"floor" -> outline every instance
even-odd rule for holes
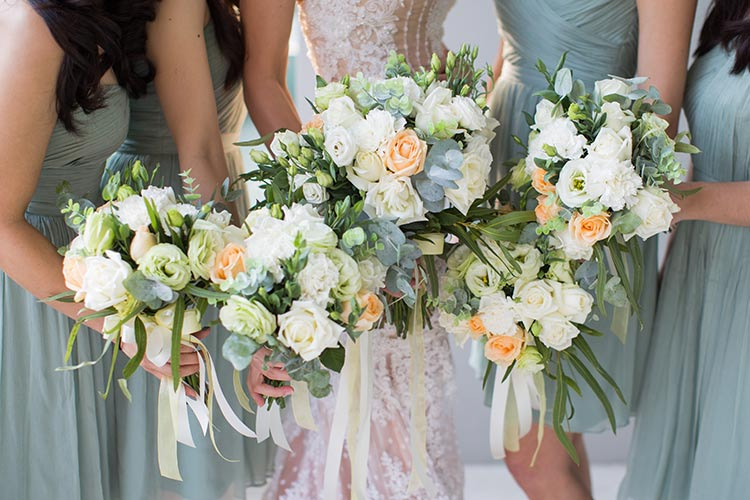
[[[465,486],[465,500],[526,500],[525,496],[517,486],[506,468],[502,466],[490,464],[475,464],[466,467]],[[601,464],[593,466],[592,472],[594,495],[594,500],[615,500],[618,486],[624,474],[624,466],[619,464]],[[248,500],[260,500],[262,491],[255,490],[248,498]]]

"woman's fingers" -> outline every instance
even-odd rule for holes
[[[292,387],[288,386],[275,387],[268,384],[261,384],[256,387],[256,391],[260,394],[265,396],[274,398],[281,397],[289,396],[294,392]]]
[[[280,381],[290,381],[291,379],[286,370],[282,367],[273,367],[263,371],[263,374],[269,379]]]

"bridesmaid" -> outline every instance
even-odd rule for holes
[[[595,80],[607,78],[611,74],[628,77],[636,74],[650,76],[649,83],[659,88],[665,101],[672,105],[674,111],[667,118],[672,125],[670,131],[675,134],[682,98],[695,0],[495,0],[501,36],[501,49],[494,69],[498,77],[489,105],[502,125],[498,128],[493,151],[497,167],[493,174],[497,180],[505,173],[501,166],[505,160],[523,155],[513,139],[514,134],[527,142],[528,130],[523,111],[533,114],[538,97],[532,94],[548,85],[535,68],[537,59],[542,59],[548,67],[554,67],[563,52],[568,51],[566,66],[591,89]],[[610,428],[606,415],[595,395],[582,384],[583,398],[571,393],[575,413],[569,424],[572,438],[581,458],[580,468],[573,463],[549,426],[534,468],[530,464],[537,444],[535,428],[521,441],[520,451],[507,453],[506,463],[517,482],[530,498],[590,498],[591,490],[587,459],[581,433],[606,431]],[[617,381],[624,394],[632,400],[637,386],[637,350],[644,347],[637,320],[630,317],[627,340],[624,346],[611,331],[611,307],[606,317],[590,325],[607,334],[590,342],[599,359]],[[645,332],[650,330],[655,303],[657,283],[657,243],[655,238],[644,246],[645,286],[640,300]],[[608,395],[615,408],[618,427],[626,425],[631,413],[610,388]],[[550,410],[555,384],[548,380],[547,393]],[[491,397],[492,389],[490,382],[487,395]],[[545,420],[549,425],[551,409]]]
[[[703,153],[694,157],[693,181],[685,187],[702,189],[697,194],[675,201],[680,205],[679,222],[664,272],[627,475],[620,489],[620,499],[682,500],[747,498],[750,487],[747,465],[750,461],[750,434],[747,430],[747,415],[750,410],[750,252],[750,145],[747,139],[750,120],[750,0],[716,0],[701,33],[696,60],[689,73],[685,105],[694,143]]]
[[[38,300],[65,291],[61,258],[55,249],[70,242],[73,236],[56,206],[56,187],[66,180],[74,192],[96,201],[99,197],[99,182],[107,157],[121,144],[127,131],[128,103],[126,88],[132,95],[145,90],[145,82],[130,72],[131,58],[139,55],[123,48],[119,35],[130,36],[129,18],[122,16],[120,26],[103,13],[97,1],[66,2],[37,0],[0,3],[0,114],[0,168],[4,189],[0,202],[0,424],[0,480],[5,498],[63,498],[77,500],[117,498],[114,400],[103,400],[96,394],[106,386],[108,358],[94,366],[71,372],[54,372],[63,362],[68,334],[81,305],[60,303],[44,304]],[[73,352],[73,363],[95,359],[105,345],[98,332],[103,327],[100,320],[91,322],[79,334]],[[196,356],[182,358],[185,365],[198,363]]]
[[[200,193],[205,201],[228,174],[228,168],[236,174],[241,167],[241,157],[234,145],[246,116],[240,80],[244,56],[241,31],[234,5],[223,0],[164,0],[149,3],[156,8],[155,17],[147,26],[146,54],[153,65],[155,77],[145,96],[131,101],[130,125],[125,143],[110,160],[107,167],[110,172],[119,171],[139,159],[148,168],[158,167],[158,177],[180,192],[182,188],[180,173],[188,170],[200,185]],[[242,438],[217,413],[215,434],[219,451],[231,461],[225,460],[217,453],[208,437],[197,439],[197,448],[179,446],[179,461],[183,482],[174,481],[160,477],[157,460],[156,425],[158,382],[141,374],[135,374],[128,383],[134,397],[131,404],[121,394],[117,394],[119,463],[123,499],[153,498],[169,492],[174,497],[195,499],[244,498],[246,487],[264,484],[272,461],[272,445]],[[226,331],[217,327],[204,343],[214,356],[221,356],[221,347],[227,336]],[[217,366],[219,380],[226,393],[231,394],[233,369],[229,363],[219,362]],[[237,415],[244,413],[235,398],[229,398]],[[192,421],[193,437],[202,436],[196,421]],[[216,319],[216,311],[210,311],[203,323]],[[243,415],[250,425],[250,415]]]

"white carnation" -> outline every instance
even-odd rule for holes
[[[518,320],[515,309],[516,305],[512,298],[508,297],[502,292],[499,292],[484,296],[480,299],[479,312],[483,324],[489,333],[493,335],[503,335],[514,336],[517,329],[516,321]]]
[[[397,119],[387,111],[379,109],[374,109],[368,113],[364,120],[357,121],[352,128],[352,135],[357,146],[360,151],[374,152],[384,147],[389,140],[405,125],[405,120],[401,116]]]
[[[331,292],[333,288],[337,286],[339,278],[339,274],[337,266],[324,254],[320,253],[314,253],[309,256],[306,266],[298,275],[297,280],[301,289],[301,299],[311,301],[325,308],[332,301]]]
[[[473,99],[463,96],[457,96],[452,98],[452,104],[454,112],[458,119],[459,126],[470,131],[483,129],[486,125],[486,118],[482,110]]]
[[[535,166],[534,159],[537,158],[544,160],[551,159],[543,149],[544,145],[553,147],[560,158],[571,160],[581,158],[587,141],[585,137],[579,134],[573,122],[569,119],[564,117],[554,119],[537,134],[530,135],[529,146],[529,154],[526,161],[527,174],[531,175]]]
[[[597,199],[605,206],[615,211],[619,211],[634,204],[637,200],[637,194],[642,185],[642,180],[629,160],[620,161],[614,160],[605,160],[594,158],[589,158],[589,174],[586,181],[586,191],[593,199]]]

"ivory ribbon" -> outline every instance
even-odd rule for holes
[[[257,442],[263,442],[270,436],[275,444],[285,450],[292,451],[286,438],[281,419],[280,408],[278,404],[273,404],[267,409],[262,409],[257,412],[256,419]]]
[[[444,252],[445,235],[441,233],[427,233],[419,235],[420,237],[413,240],[417,247],[419,248],[423,255],[440,255]]]
[[[626,305],[614,307],[612,321],[610,327],[612,331],[622,344],[625,344],[627,339],[629,319],[631,312],[631,307],[629,301]],[[615,269],[614,263],[609,249],[605,248],[604,250],[608,265],[610,269]],[[627,261],[625,261],[625,272],[629,274],[628,271]]]
[[[520,439],[530,431],[533,420],[533,409],[539,409],[543,419],[545,407],[543,380],[541,372],[533,375],[529,373],[516,370],[512,371],[507,379],[503,381],[505,371],[498,366],[495,375],[490,418],[490,445],[493,458],[500,459],[505,458],[505,450],[518,451]],[[538,445],[540,444],[544,425],[539,425]]]
[[[354,342],[348,337],[345,344],[346,355],[339,382],[339,387],[330,433],[324,472],[323,500],[336,500],[339,483],[339,475],[344,443],[350,416],[352,393],[349,389],[353,384],[352,379],[359,369],[353,346]]]
[[[435,485],[428,480],[427,473],[427,459],[426,440],[427,424],[425,386],[425,351],[424,328],[421,305],[423,292],[420,286],[417,297],[408,334],[411,355],[410,378],[411,411],[410,430],[410,442],[412,466],[407,493],[412,493],[424,487],[430,497],[436,493]]]
[[[358,424],[350,430],[348,442],[352,477],[351,496],[352,500],[366,500],[368,465],[370,442],[371,419],[373,380],[373,361],[370,355],[370,332],[365,332],[359,338],[356,343],[358,354],[360,370],[359,377],[359,387],[354,386],[354,390],[359,390]]]
[[[318,430],[313,418],[310,403],[310,396],[307,382],[293,380],[289,383],[293,389],[291,399],[292,411],[296,422],[299,427],[309,430],[314,431]]]

